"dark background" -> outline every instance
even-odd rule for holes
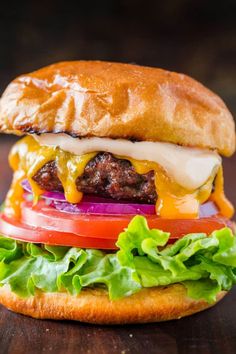
[[[120,0],[80,1],[42,0],[32,1],[7,1],[1,2],[0,16],[0,91],[2,92],[9,81],[19,74],[31,71],[51,63],[63,60],[88,59],[96,59],[137,63],[144,65],[155,66],[186,73],[201,81],[219,94],[225,101],[235,116],[236,110],[236,0],[230,0],[164,0],[160,1],[156,0]]]

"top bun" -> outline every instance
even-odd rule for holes
[[[187,146],[215,149],[223,155],[229,156],[235,151],[235,128],[232,116],[223,102],[219,97],[196,81],[185,75],[159,69],[126,64],[92,61],[75,61],[54,64],[29,74],[20,76],[9,84],[0,101],[0,129],[4,132],[11,132],[16,134],[31,133],[65,133],[77,137],[85,137],[92,136],[129,139],[148,141],[165,141]]]

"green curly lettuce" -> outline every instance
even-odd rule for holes
[[[209,237],[203,233],[188,234],[171,245],[167,245],[170,234],[156,229],[149,230],[146,219],[142,216],[134,216],[127,229],[119,235],[117,243],[119,250],[115,253],[107,253],[100,250],[84,249],[69,247],[42,245],[21,242],[5,237],[0,237],[0,286],[9,285],[12,291],[22,297],[30,297],[38,289],[44,292],[54,292],[67,291],[73,295],[79,294],[82,289],[88,287],[103,287],[107,289],[110,299],[114,300],[131,295],[146,287],[164,286],[180,282],[187,288],[188,296],[194,299],[204,299],[210,303],[215,301],[217,293],[222,290],[229,290],[236,282],[236,238],[228,227],[214,232]]]

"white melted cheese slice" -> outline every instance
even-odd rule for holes
[[[66,134],[55,134],[48,133],[38,136],[34,134],[34,138],[42,145],[59,147],[61,149],[77,155],[81,155],[93,152],[108,152],[117,155],[143,161],[144,160],[154,162],[162,166],[169,175],[181,186],[187,189],[192,190],[196,189],[203,185],[208,179],[212,175],[213,171],[217,170],[221,164],[221,158],[216,152],[204,149],[185,147],[179,146],[175,144],[163,142],[149,142],[145,141],[139,142],[133,142],[123,139],[116,139],[92,137],[90,138],[73,138]]]

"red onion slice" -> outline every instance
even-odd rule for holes
[[[216,204],[212,201],[209,201],[205,203],[201,205],[200,204],[199,217],[202,218],[213,216],[217,214],[219,214],[219,209],[218,209]]]
[[[55,201],[50,205],[54,206],[58,210],[69,213],[85,214],[110,215],[123,215],[121,214],[130,215],[155,215],[155,205],[129,203],[130,204],[118,203],[103,203],[83,202],[83,201],[78,204],[72,204],[65,202],[58,202]]]
[[[82,202],[78,204],[72,204],[65,202],[59,202],[53,201],[51,205],[61,212],[71,213],[82,214],[119,215],[125,214],[128,215],[155,215],[155,205],[129,203],[130,204],[118,203],[104,203]],[[202,218],[213,216],[219,213],[219,211],[214,202],[210,201],[201,205],[199,212],[199,217]]]
[[[77,204],[72,204],[67,202],[65,198],[63,193],[59,192],[45,192],[41,197],[45,198],[47,201],[51,201],[50,205],[63,212],[81,214],[120,215],[124,214],[129,215],[134,215],[138,214],[143,215],[155,215],[155,205],[134,203],[127,201],[122,201],[122,202],[108,198],[103,198],[96,196],[84,196],[82,201]],[[22,183],[23,188],[29,193],[32,193],[31,187],[28,181],[24,180]]]
[[[84,196],[82,201],[77,204],[72,204],[67,202],[62,192],[45,192],[42,196],[50,205],[54,207],[61,212],[77,214],[118,215],[124,215],[122,214],[131,215],[155,215],[155,205],[134,203],[127,201],[120,201],[107,198],[103,198],[96,196]],[[200,205],[199,217],[201,218],[210,217],[219,213],[219,211],[215,203],[210,201]],[[22,183],[23,189],[29,193],[33,193],[32,192],[29,182],[25,179]]]

